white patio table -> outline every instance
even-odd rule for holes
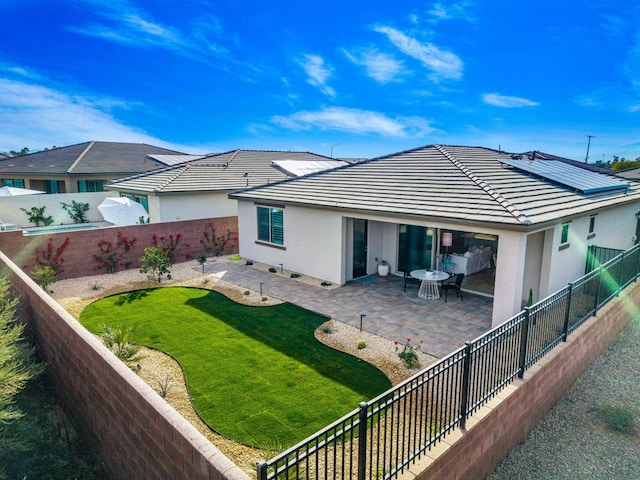
[[[414,270],[409,273],[411,277],[422,280],[418,293],[418,297],[424,299],[436,299],[440,298],[440,292],[438,286],[438,282],[448,279],[451,275],[445,271],[420,269],[418,270]]]

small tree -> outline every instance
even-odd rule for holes
[[[42,366],[33,361],[33,349],[23,341],[24,324],[18,323],[16,312],[19,302],[19,298],[13,296],[11,292],[11,283],[4,277],[0,277],[0,423],[6,423],[12,420],[19,418],[23,415],[14,405],[14,398],[26,385],[29,380],[41,372]]]
[[[36,227],[40,227],[42,223],[45,227],[51,225],[54,221],[52,216],[45,216],[44,213],[46,209],[46,206],[39,207],[34,206],[28,210],[23,208],[19,208],[27,214],[30,223],[34,223]]]
[[[87,218],[86,213],[89,209],[89,204],[87,203],[77,202],[73,199],[71,205],[64,202],[61,202],[62,207],[65,211],[76,224],[81,223],[87,223]]]
[[[168,280],[172,279],[171,274],[172,263],[169,256],[169,253],[159,246],[154,246],[145,248],[145,254],[140,259],[142,266],[140,270],[141,273],[146,273],[149,279],[157,280],[160,284],[164,275]]]

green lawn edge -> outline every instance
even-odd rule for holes
[[[244,444],[260,447],[267,445],[293,445],[356,408],[361,401],[368,400],[392,387],[389,379],[377,368],[362,360],[324,345],[315,339],[314,332],[328,318],[289,303],[272,306],[253,306],[241,305],[221,294],[210,290],[188,287],[159,287],[105,297],[88,305],[80,315],[80,322],[90,331],[99,334],[102,324],[134,326],[133,341],[168,353],[180,363],[185,374],[193,404],[200,417],[214,430],[227,437]]]

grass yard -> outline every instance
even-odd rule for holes
[[[323,345],[314,338],[314,332],[327,318],[291,304],[262,307],[241,305],[216,292],[196,288],[167,287],[130,292],[101,299],[87,306],[80,316],[81,323],[92,332],[99,333],[102,325],[131,325],[135,328],[134,341],[169,353],[178,360],[184,369],[193,403],[200,416],[214,430],[238,442],[259,447],[290,446],[356,408],[361,401],[370,399],[391,387],[391,383],[381,371],[366,362]]]

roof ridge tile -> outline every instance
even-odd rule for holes
[[[520,223],[523,225],[528,225],[533,224],[531,220],[515,206],[501,194],[496,191],[493,187],[472,172],[458,160],[456,156],[447,150],[444,146],[435,143],[434,147],[442,154],[465,175],[499,204]]]

